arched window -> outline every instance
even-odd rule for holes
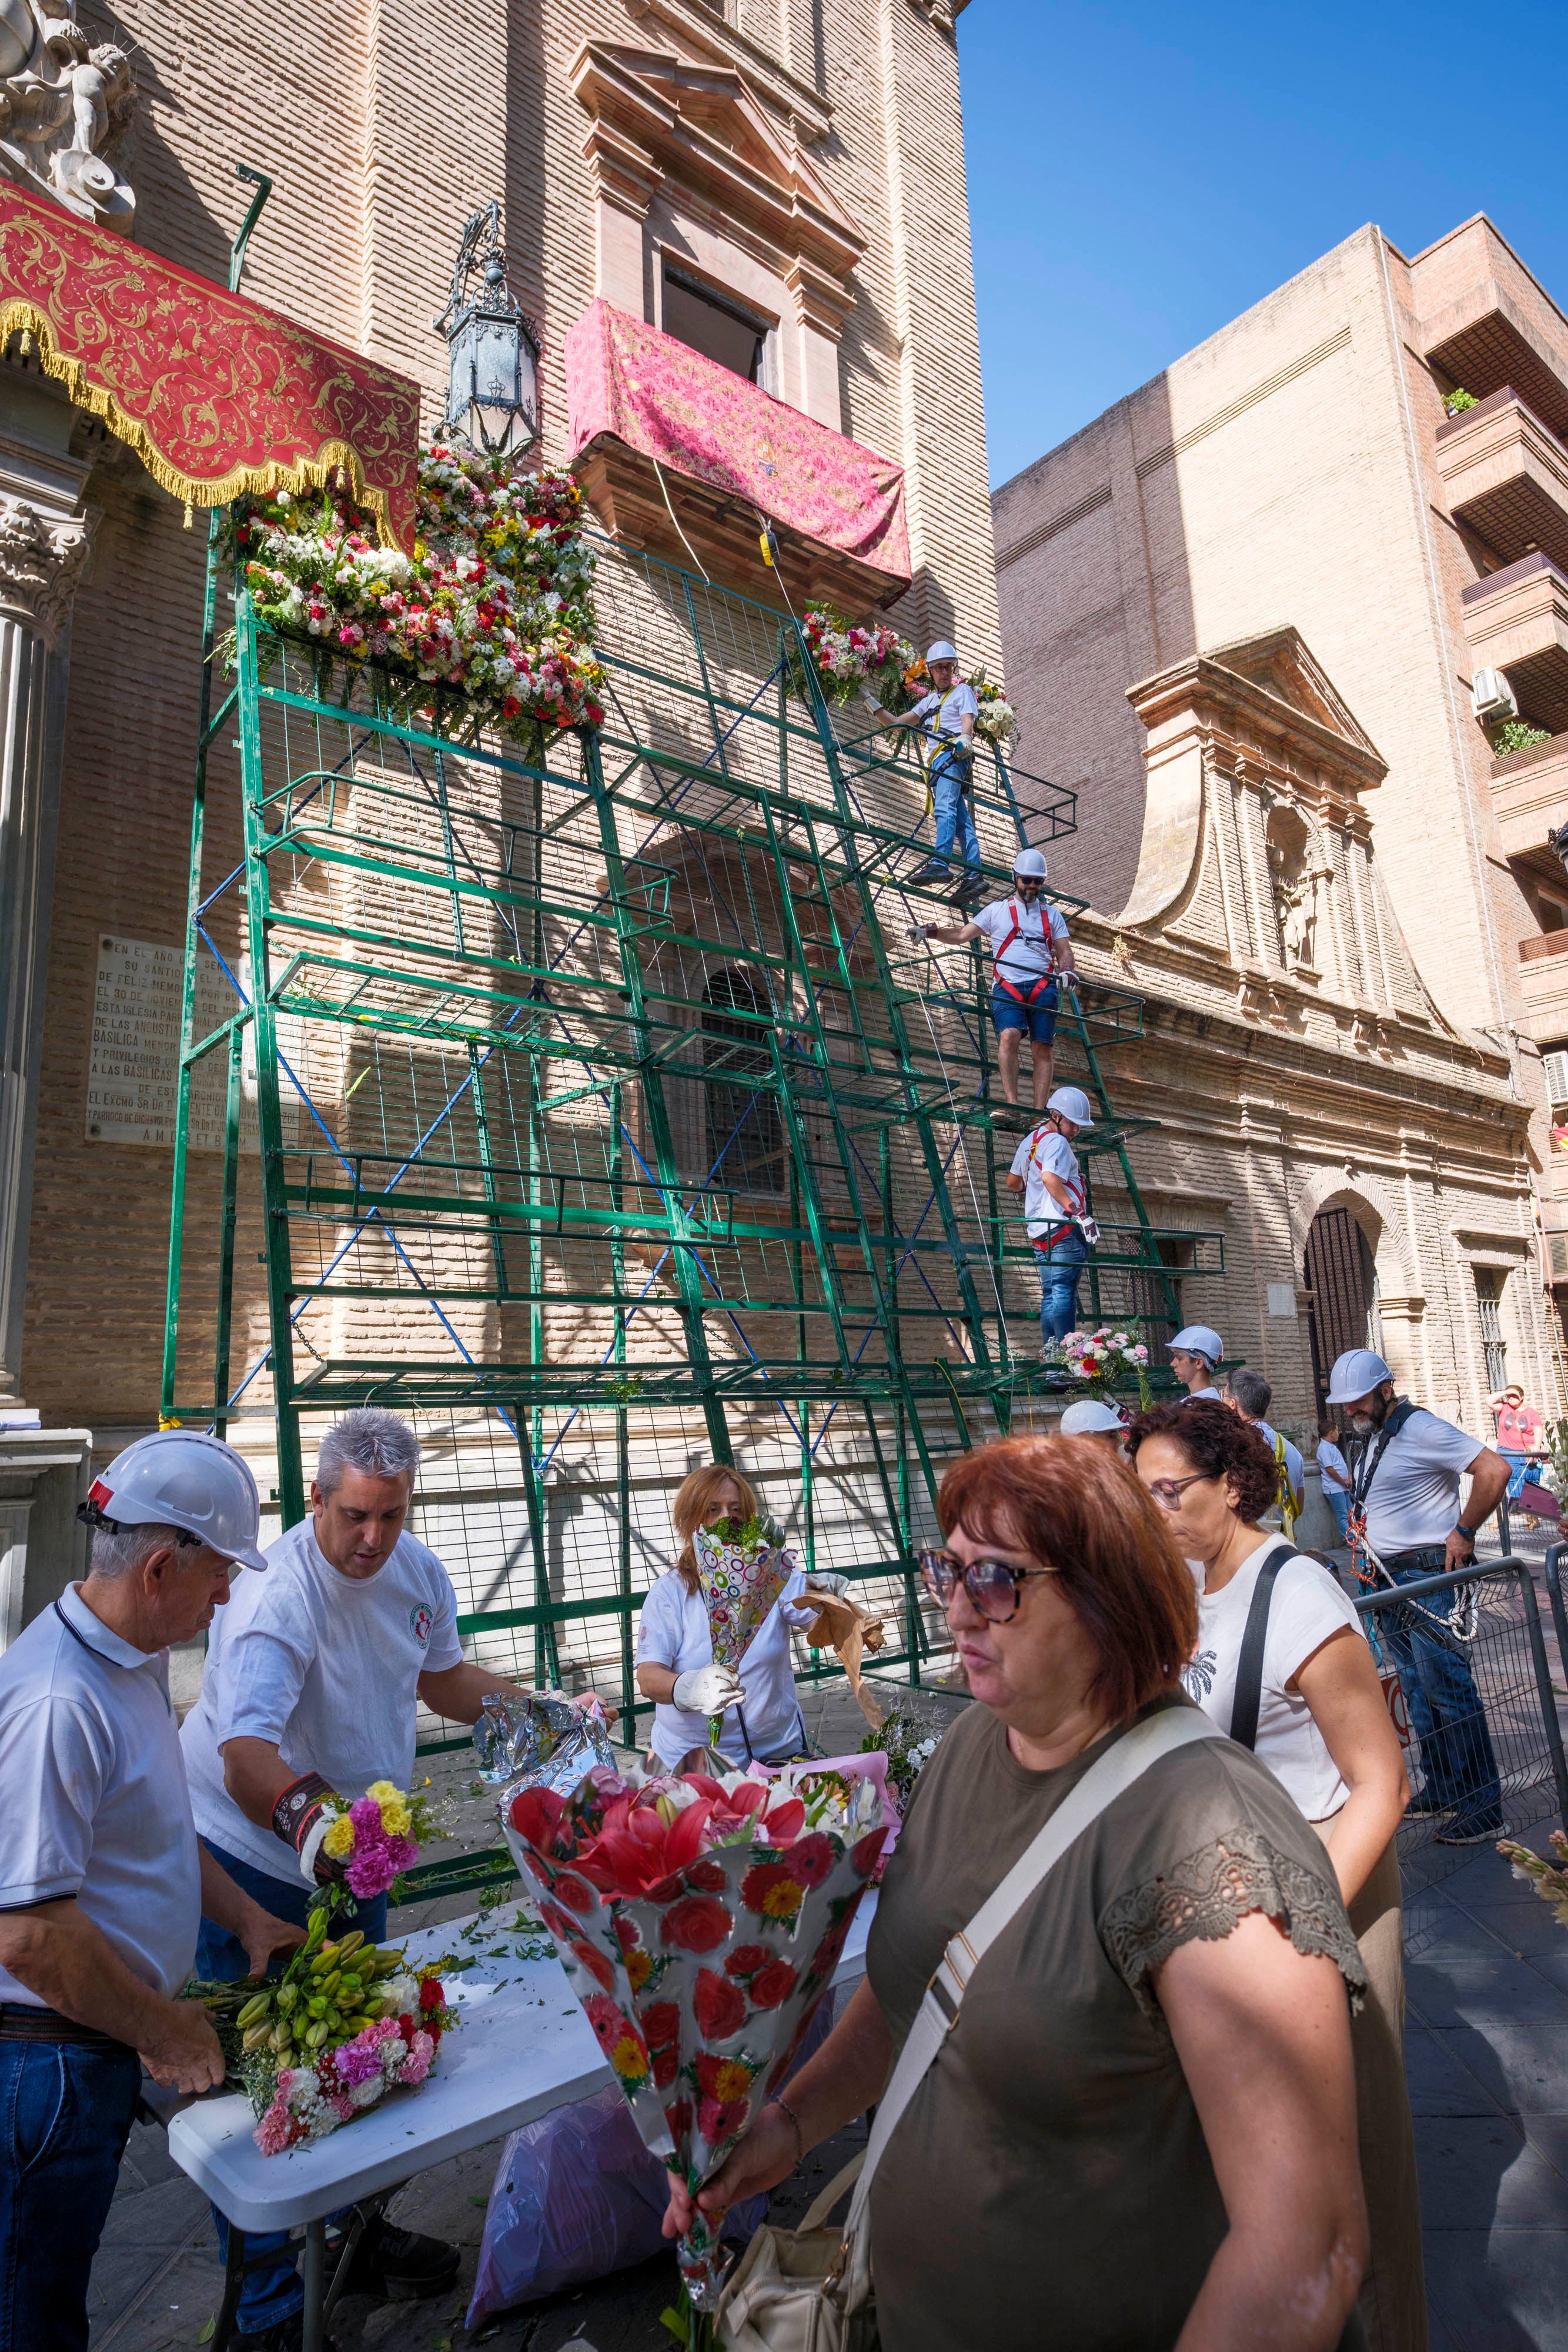
[[[785,1192],[788,1182],[782,1121],[777,1099],[769,1093],[758,1091],[755,1081],[770,1074],[773,1059],[757,1026],[731,1016],[735,1011],[768,1015],[771,1008],[762,987],[743,966],[723,966],[712,973],[704,988],[703,1028],[708,1181],[716,1186],[774,1194]]]
[[[1322,1415],[1331,1370],[1339,1355],[1351,1349],[1378,1345],[1373,1313],[1375,1302],[1375,1278],[1372,1249],[1364,1230],[1345,1207],[1333,1204],[1318,1212],[1307,1236],[1303,1267],[1305,1285],[1311,1294],[1309,1318],[1317,1410]]]

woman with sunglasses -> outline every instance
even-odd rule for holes
[[[1363,1972],[1325,1855],[1270,1774],[1232,1742],[1204,1737],[1160,1757],[1084,1828],[972,1969],[955,2023],[892,2133],[870,2192],[871,2250],[881,2342],[907,2352],[1201,2352],[1268,2344],[1271,2352],[1322,2352],[1364,2341],[1351,2316],[1364,2252],[1347,1997]],[[871,1930],[867,1979],[821,2049],[757,2120],[698,2202],[709,2215],[789,2176],[808,2150],[878,2101],[941,1958],[1094,1763],[1134,1726],[1168,1710],[1190,1711],[1179,1677],[1197,1635],[1195,1590],[1161,1511],[1107,1446],[1092,1439],[1009,1440],[966,1454],[946,1473],[936,1505],[946,1548],[923,1561],[976,1696],[917,1782]],[[686,2226],[690,2196],[674,2181],[666,2231]]]
[[[1417,2352],[1427,2341],[1413,2138],[1403,2063],[1403,1918],[1395,1834],[1409,1798],[1403,1757],[1359,1617],[1332,1571],[1260,1521],[1278,1494],[1278,1462],[1255,1428],[1220,1404],[1201,1401],[1159,1407],[1134,1420],[1127,1442],[1138,1473],[1200,1583],[1198,1638],[1183,1678],[1187,1692],[1226,1731],[1243,1736],[1234,1717],[1239,1683],[1251,1685],[1242,1711],[1256,1710],[1250,1745],[1322,1838],[1360,1946],[1370,1990],[1354,2030],[1361,2150],[1371,2229],[1371,2255],[1360,2308],[1377,2352]],[[1241,1658],[1253,1616],[1263,1640],[1257,1673],[1241,1675]]]

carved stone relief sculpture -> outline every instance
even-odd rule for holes
[[[47,650],[52,651],[87,565],[92,532],[92,517],[47,520],[25,501],[0,494],[0,616],[16,619],[38,636]]]
[[[39,0],[0,0],[0,172],[34,192],[49,196],[83,219],[125,233],[134,221],[135,195],[109,153],[132,120],[138,93],[124,52],[113,44],[92,44],[75,21],[70,0],[48,14]]]

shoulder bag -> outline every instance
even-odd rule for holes
[[[1085,1773],[968,1924],[945,1948],[876,2114],[868,2146],[819,2196],[796,2231],[764,2225],[751,2240],[722,2296],[715,2322],[718,2343],[728,2352],[871,2352],[877,2341],[872,2284],[867,2210],[871,2183],[890,2138],[958,2018],[965,1990],[978,1962],[1067,1851],[1109,1805],[1160,1759],[1196,1740],[1226,1737],[1208,1718],[1185,1707],[1172,1707],[1134,1727]],[[828,2215],[852,2182],[855,2192],[843,2227],[829,2226]]]

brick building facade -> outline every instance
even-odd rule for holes
[[[1270,1372],[1287,1424],[1312,1420],[1314,1363],[1368,1328],[1414,1392],[1490,1437],[1486,1395],[1501,1362],[1552,1414],[1561,1410],[1562,1339],[1548,1283],[1568,1273],[1568,1196],[1558,1192],[1542,1054],[1568,1034],[1568,890],[1545,834],[1563,814],[1568,532],[1568,321],[1489,222],[1478,218],[1409,261],[1369,226],[994,493],[1006,670],[1023,724],[1021,758],[1081,793],[1081,831],[1053,864],[1053,879],[1092,904],[1081,929],[1148,994],[1152,1039],[1124,1079],[1125,1104],[1163,1122],[1137,1151],[1152,1192],[1227,1232],[1226,1343]],[[1479,717],[1472,687],[1480,669],[1502,672],[1542,740],[1500,758],[1495,709]],[[1448,396],[1460,388],[1478,404],[1449,419]]]

